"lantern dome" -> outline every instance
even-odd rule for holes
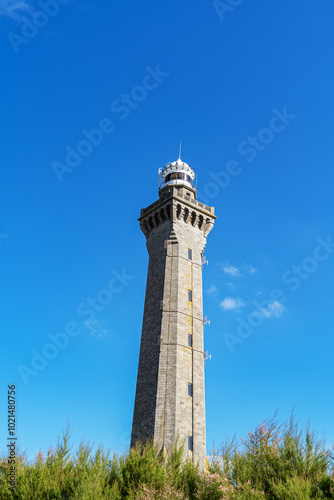
[[[161,178],[161,182],[160,189],[168,185],[185,185],[189,187],[193,188],[193,182],[195,177],[195,173],[193,169],[186,163],[182,161],[180,156],[177,161],[171,162],[166,164],[163,169],[160,169],[159,172]]]

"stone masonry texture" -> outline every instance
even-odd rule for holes
[[[211,230],[215,221],[214,209],[196,201],[196,190],[183,186],[167,186],[159,192],[159,200],[141,211],[140,226],[146,237],[149,260],[143,321],[131,441],[132,448],[138,440],[144,444],[149,438],[153,440],[159,451],[169,452],[177,436],[185,451],[204,469],[206,460],[206,433],[205,410],[202,277],[202,259],[208,234]],[[192,438],[193,450],[188,450],[188,437]],[[188,396],[188,384],[192,384],[192,395]],[[190,336],[192,346],[187,345]],[[189,249],[192,255],[189,259]]]

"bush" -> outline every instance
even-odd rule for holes
[[[286,425],[280,425],[275,417],[265,421],[256,428],[254,432],[250,431],[247,438],[238,446],[235,439],[225,444],[221,449],[219,453],[215,453],[212,465],[214,471],[220,470],[230,477],[237,490],[249,483],[258,492],[264,492],[266,498],[273,500],[278,500],[318,498],[334,498],[333,481],[330,476],[333,470],[333,457],[325,447],[325,443],[321,440],[317,440],[316,436],[308,426],[304,432],[300,431],[293,415]]]
[[[6,457],[0,458],[0,500],[91,500],[152,500],[285,500],[334,499],[334,484],[333,457],[308,426],[304,432],[300,432],[293,417],[286,425],[279,425],[275,417],[261,424],[238,444],[235,438],[225,443],[218,451],[214,450],[207,472],[203,472],[189,460],[184,460],[184,451],[177,441],[168,458],[163,454],[159,454],[150,441],[144,447],[139,443],[128,453],[121,456],[105,451],[101,445],[94,452],[89,444],[81,442],[75,453],[71,454],[69,429],[67,429],[55,449],[50,448],[45,455],[40,451],[32,464],[23,454],[17,458],[16,469],[17,488],[14,492],[10,491],[7,476],[9,471]]]

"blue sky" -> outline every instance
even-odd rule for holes
[[[182,158],[197,171],[199,199],[216,207],[217,222],[208,239],[206,253],[209,265],[204,267],[204,311],[212,323],[205,328],[205,345],[213,359],[206,363],[207,450],[232,435],[242,436],[277,409],[280,419],[287,420],[293,408],[302,425],[308,421],[331,444],[334,440],[333,417],[333,245],[333,79],[333,1],[255,1],[108,2],[81,0],[42,2],[7,0],[0,6],[1,100],[0,264],[1,276],[1,371],[0,426],[6,431],[6,384],[17,383],[18,433],[20,445],[30,456],[54,443],[69,419],[75,445],[83,438],[121,452],[129,443],[132,419],[148,258],[143,234],[137,220],[141,209],[157,199],[158,168],[177,158],[180,139],[182,143]],[[49,358],[39,358],[44,348]]]

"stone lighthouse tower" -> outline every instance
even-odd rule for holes
[[[168,452],[178,435],[187,454],[202,467],[205,467],[206,451],[205,396],[204,373],[202,274],[203,256],[207,237],[213,226],[215,218],[214,209],[198,201],[194,185],[195,171],[180,159],[159,170],[160,180],[159,199],[141,211],[139,220],[141,229],[146,237],[149,261],[140,352],[131,441],[131,447],[138,441],[144,443],[151,437],[160,451]]]

